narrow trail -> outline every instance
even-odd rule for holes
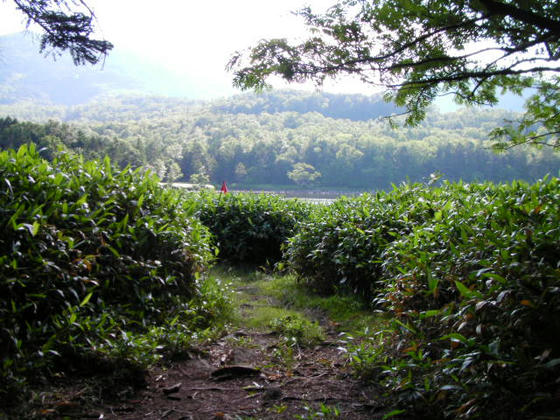
[[[156,368],[149,372],[146,389],[139,392],[133,398],[104,408],[104,419],[165,419],[169,420],[228,419],[311,419],[315,418],[366,419],[381,418],[382,407],[376,401],[375,390],[354,379],[347,363],[348,357],[342,349],[339,335],[327,318],[323,317],[320,321],[326,339],[311,346],[287,345],[285,338],[273,332],[247,328],[243,323],[224,337],[192,354],[188,360],[175,362],[165,368]],[[256,305],[275,305],[269,296],[258,296],[258,290],[250,287],[239,287],[248,299],[240,307],[240,319],[248,319]]]

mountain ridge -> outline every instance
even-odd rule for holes
[[[173,71],[158,63],[141,57],[125,50],[114,49],[101,64],[94,66],[74,66],[69,56],[40,53],[36,35],[30,32],[21,32],[0,36],[0,102],[5,104],[28,100],[59,105],[73,105],[84,104],[101,95],[112,94],[143,94],[175,97],[182,96],[194,99],[204,95],[195,81]]]

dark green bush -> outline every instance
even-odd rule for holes
[[[276,263],[281,257],[281,247],[289,237],[293,235],[298,222],[306,218],[311,211],[311,205],[292,199],[287,199],[271,194],[230,193],[226,194],[205,192],[197,194],[191,194],[187,200],[197,208],[197,214],[203,224],[209,228],[214,237],[219,250],[219,258],[235,263],[261,264],[268,263]]]
[[[289,267],[321,293],[332,293],[336,291],[355,293],[370,299],[375,292],[382,273],[381,254],[392,241],[411,232],[413,225],[430,219],[436,211],[425,197],[430,194],[430,190],[422,185],[416,184],[403,186],[388,193],[366,194],[353,198],[341,198],[330,205],[318,210],[308,219],[301,223],[295,236],[289,240],[289,244],[284,251],[284,258]]]
[[[412,226],[412,232],[392,242],[382,254],[384,288],[376,302],[385,305],[395,316],[393,333],[387,336],[382,353],[377,348],[375,361],[371,363],[375,376],[417,416],[452,418],[529,418],[533,415],[553,413],[560,409],[557,397],[560,373],[560,208],[560,182],[556,178],[531,185],[516,182],[510,185],[446,185],[433,191],[432,197],[423,197],[436,211],[433,218]]]
[[[62,354],[69,361],[83,353],[96,352],[126,355],[136,333],[145,332],[177,315],[175,322],[189,318],[189,302],[199,294],[197,277],[204,270],[211,255],[208,232],[197,219],[189,217],[178,194],[159,187],[157,177],[129,169],[115,170],[108,160],[83,162],[82,158],[63,154],[50,163],[40,158],[34,146],[23,146],[17,151],[0,152],[0,342],[3,382],[0,386],[0,397],[7,395],[8,382],[20,380],[33,370],[46,366]]]
[[[287,263],[316,289],[323,292],[356,293],[370,299],[375,308],[385,308],[393,316],[392,327],[376,336],[371,345],[361,344],[353,352],[353,363],[359,373],[380,382],[400,406],[416,418],[527,418],[537,414],[546,415],[560,411],[558,400],[560,369],[560,229],[560,181],[554,178],[529,185],[518,182],[509,185],[445,183],[438,188],[421,185],[404,185],[390,192],[339,200],[302,224],[283,252]]]

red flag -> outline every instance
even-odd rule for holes
[[[228,193],[228,189],[225,181],[223,181],[222,186],[220,191],[225,194]]]

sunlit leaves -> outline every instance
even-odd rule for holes
[[[364,83],[383,86],[386,90],[386,98],[407,109],[407,124],[415,125],[425,118],[427,109],[437,96],[452,93],[460,104],[495,104],[499,93],[509,91],[519,94],[535,81],[542,86],[549,85],[549,90],[557,92],[559,86],[551,86],[547,77],[558,73],[559,13],[557,2],[549,0],[518,3],[489,0],[471,1],[412,1],[388,0],[371,2],[350,0],[339,0],[323,13],[314,13],[309,7],[299,11],[311,33],[310,38],[300,43],[274,40],[262,41],[246,54],[238,54],[230,61],[230,68],[235,72],[234,84],[246,89],[265,87],[271,76],[279,76],[290,82],[311,81],[320,86],[327,77],[358,75]],[[495,133],[498,137],[509,137],[514,145],[521,142],[540,144],[546,134],[524,133],[524,129],[536,122],[543,125],[549,133],[558,134],[557,103],[553,113],[547,113],[547,100],[535,97],[527,105],[527,113],[515,136],[509,131],[499,131]]]
[[[40,157],[34,146],[0,152],[0,171],[5,180],[0,187],[0,296],[0,323],[3,357],[13,362],[5,364],[2,374],[15,378],[41,368],[54,356],[71,351],[75,358],[85,352],[92,352],[101,357],[112,355],[135,358],[137,354],[119,350],[120,337],[146,333],[151,327],[166,322],[167,316],[180,316],[185,322],[189,317],[184,312],[199,293],[199,277],[212,256],[208,232],[183,205],[178,194],[161,188],[156,177],[145,172],[113,168],[108,158],[101,162],[85,162],[79,157],[62,153],[50,165]],[[7,398],[7,388],[0,385],[0,399]],[[189,328],[182,322],[182,328]]]
[[[319,292],[357,293],[370,298],[376,309],[386,309],[394,317],[391,330],[374,344],[352,351],[354,366],[359,374],[382,385],[399,406],[419,417],[428,412],[431,418],[470,418],[474,416],[513,418],[523,409],[527,413],[546,413],[547,407],[554,406],[559,350],[556,338],[560,333],[560,286],[559,265],[560,245],[559,179],[551,178],[531,185],[515,182],[509,185],[445,183],[441,186],[404,185],[389,193],[339,200],[300,228],[284,251],[291,266]]]
[[[543,147],[560,148],[560,77],[554,77],[549,80],[540,82],[537,87],[537,93],[530,97],[526,105],[526,113],[517,121],[511,121],[503,127],[493,130],[492,134],[493,138],[497,141],[494,147],[497,151],[502,151],[514,146],[527,143],[539,147]]]

